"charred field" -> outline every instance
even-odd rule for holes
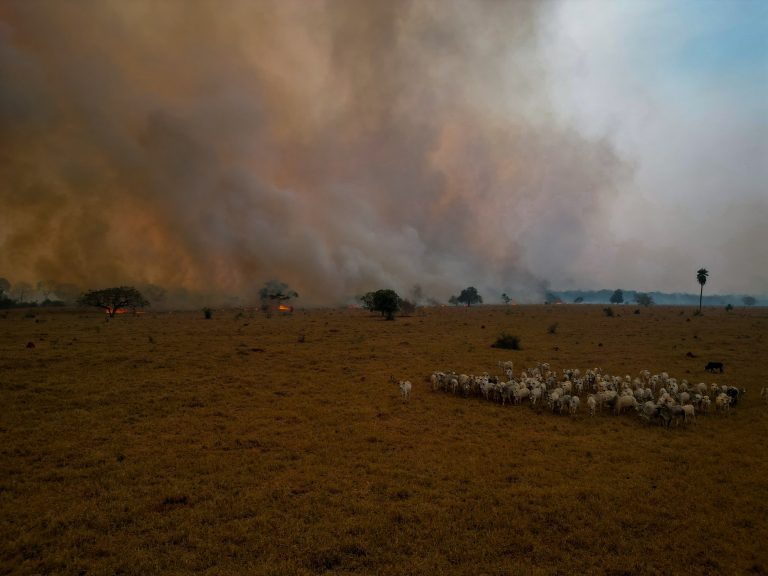
[[[611,318],[597,305],[426,308],[390,323],[361,310],[312,310],[268,318],[257,313],[218,309],[209,320],[201,312],[129,314],[109,320],[99,313],[10,311],[0,315],[0,571],[4,574],[638,574],[768,574],[768,449],[768,407],[757,397],[768,373],[768,309],[708,310],[696,317],[693,308],[616,306]],[[497,374],[500,360],[513,360],[516,370],[548,361],[554,369],[599,367],[614,375],[666,372],[679,379],[744,387],[748,395],[729,415],[700,415],[695,424],[669,429],[645,425],[635,414],[586,416],[583,409],[575,418],[432,391],[427,377],[435,370]],[[503,331],[520,337],[521,351],[497,349],[490,346]],[[403,403],[391,378],[413,381],[411,400]],[[703,370],[708,361],[723,361],[725,373],[711,374]]]

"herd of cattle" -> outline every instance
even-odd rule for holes
[[[525,403],[539,409],[545,408],[557,414],[575,415],[581,410],[583,397],[586,412],[591,416],[608,411],[617,415],[626,412],[635,412],[647,423],[656,422],[667,427],[674,423],[688,423],[695,420],[697,414],[711,411],[726,415],[742,398],[746,390],[737,387],[703,383],[691,384],[684,379],[679,381],[665,372],[653,375],[647,370],[641,371],[637,377],[609,375],[599,368],[589,369],[582,373],[579,369],[552,370],[548,363],[539,363],[536,367],[523,370],[515,377],[513,362],[499,362],[505,378],[484,374],[479,376],[438,371],[431,374],[429,378],[433,391],[441,391],[465,397],[479,397],[498,403],[519,405]],[[412,384],[408,381],[400,381],[400,389],[403,400],[409,400]],[[761,396],[768,403],[768,388],[761,391]]]

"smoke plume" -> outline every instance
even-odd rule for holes
[[[538,47],[543,5],[531,2],[396,1],[164,2],[44,1],[4,3],[0,10],[0,254],[0,274],[14,280],[62,282],[90,288],[142,283],[251,298],[268,279],[278,278],[300,293],[304,303],[333,304],[369,290],[391,287],[405,294],[417,283],[426,295],[445,299],[471,283],[489,300],[504,291],[521,301],[541,292],[544,277],[556,281],[575,275],[582,251],[604,241],[604,216],[628,170],[605,140],[589,139],[555,118],[548,100],[549,77]]]

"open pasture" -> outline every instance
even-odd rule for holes
[[[606,317],[600,305],[426,308],[414,316],[387,322],[362,310],[316,310],[269,318],[253,312],[217,311],[206,321],[201,312],[143,314],[109,319],[97,313],[9,311],[0,316],[0,569],[2,574],[574,574],[768,574],[768,408],[757,396],[768,383],[768,310],[708,310],[696,317],[691,308],[652,307],[635,314],[632,306],[613,307],[618,316]],[[433,370],[497,374],[499,360],[514,360],[516,371],[544,360],[554,369],[599,367],[612,374],[666,371],[675,378],[745,387],[748,395],[727,417],[709,414],[690,426],[669,429],[644,425],[635,414],[587,416],[584,409],[574,418],[431,391],[427,378]],[[508,351],[489,347],[503,330],[521,337],[522,351]],[[404,403],[389,376],[414,382],[410,402]],[[709,360],[725,362],[723,375],[703,372]]]

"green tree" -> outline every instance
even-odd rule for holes
[[[511,301],[511,299],[506,293],[502,293],[501,298],[504,303],[504,304],[508,305]]]
[[[703,288],[707,281],[708,276],[709,272],[704,268],[702,268],[697,271],[697,277],[696,275],[697,280],[700,285],[700,297],[699,312],[701,312],[703,295]]]
[[[401,299],[395,291],[390,289],[382,289],[373,293],[373,310],[380,312],[388,320],[394,320],[394,314],[400,309]]]
[[[458,306],[459,302],[458,298],[456,295],[452,295],[448,300],[448,303],[455,306]]]
[[[750,296],[745,296],[742,298],[742,302],[747,306],[753,306],[756,304],[756,300],[754,297]]]
[[[637,293],[635,299],[636,302],[641,305],[647,307],[654,303],[653,298],[649,294],[645,293]]]
[[[77,300],[77,304],[81,306],[92,306],[104,309],[108,313],[110,317],[114,317],[118,310],[123,309],[129,309],[135,312],[136,308],[142,308],[150,304],[136,288],[127,286],[121,286],[100,290],[91,290],[82,294]]]
[[[456,300],[460,303],[464,303],[468,307],[473,304],[477,304],[482,303],[482,298],[475,287],[470,286],[462,290],[460,294]]]
[[[624,302],[624,297],[623,290],[621,289],[616,289],[612,295],[611,296],[609,301],[613,304],[620,304]]]

